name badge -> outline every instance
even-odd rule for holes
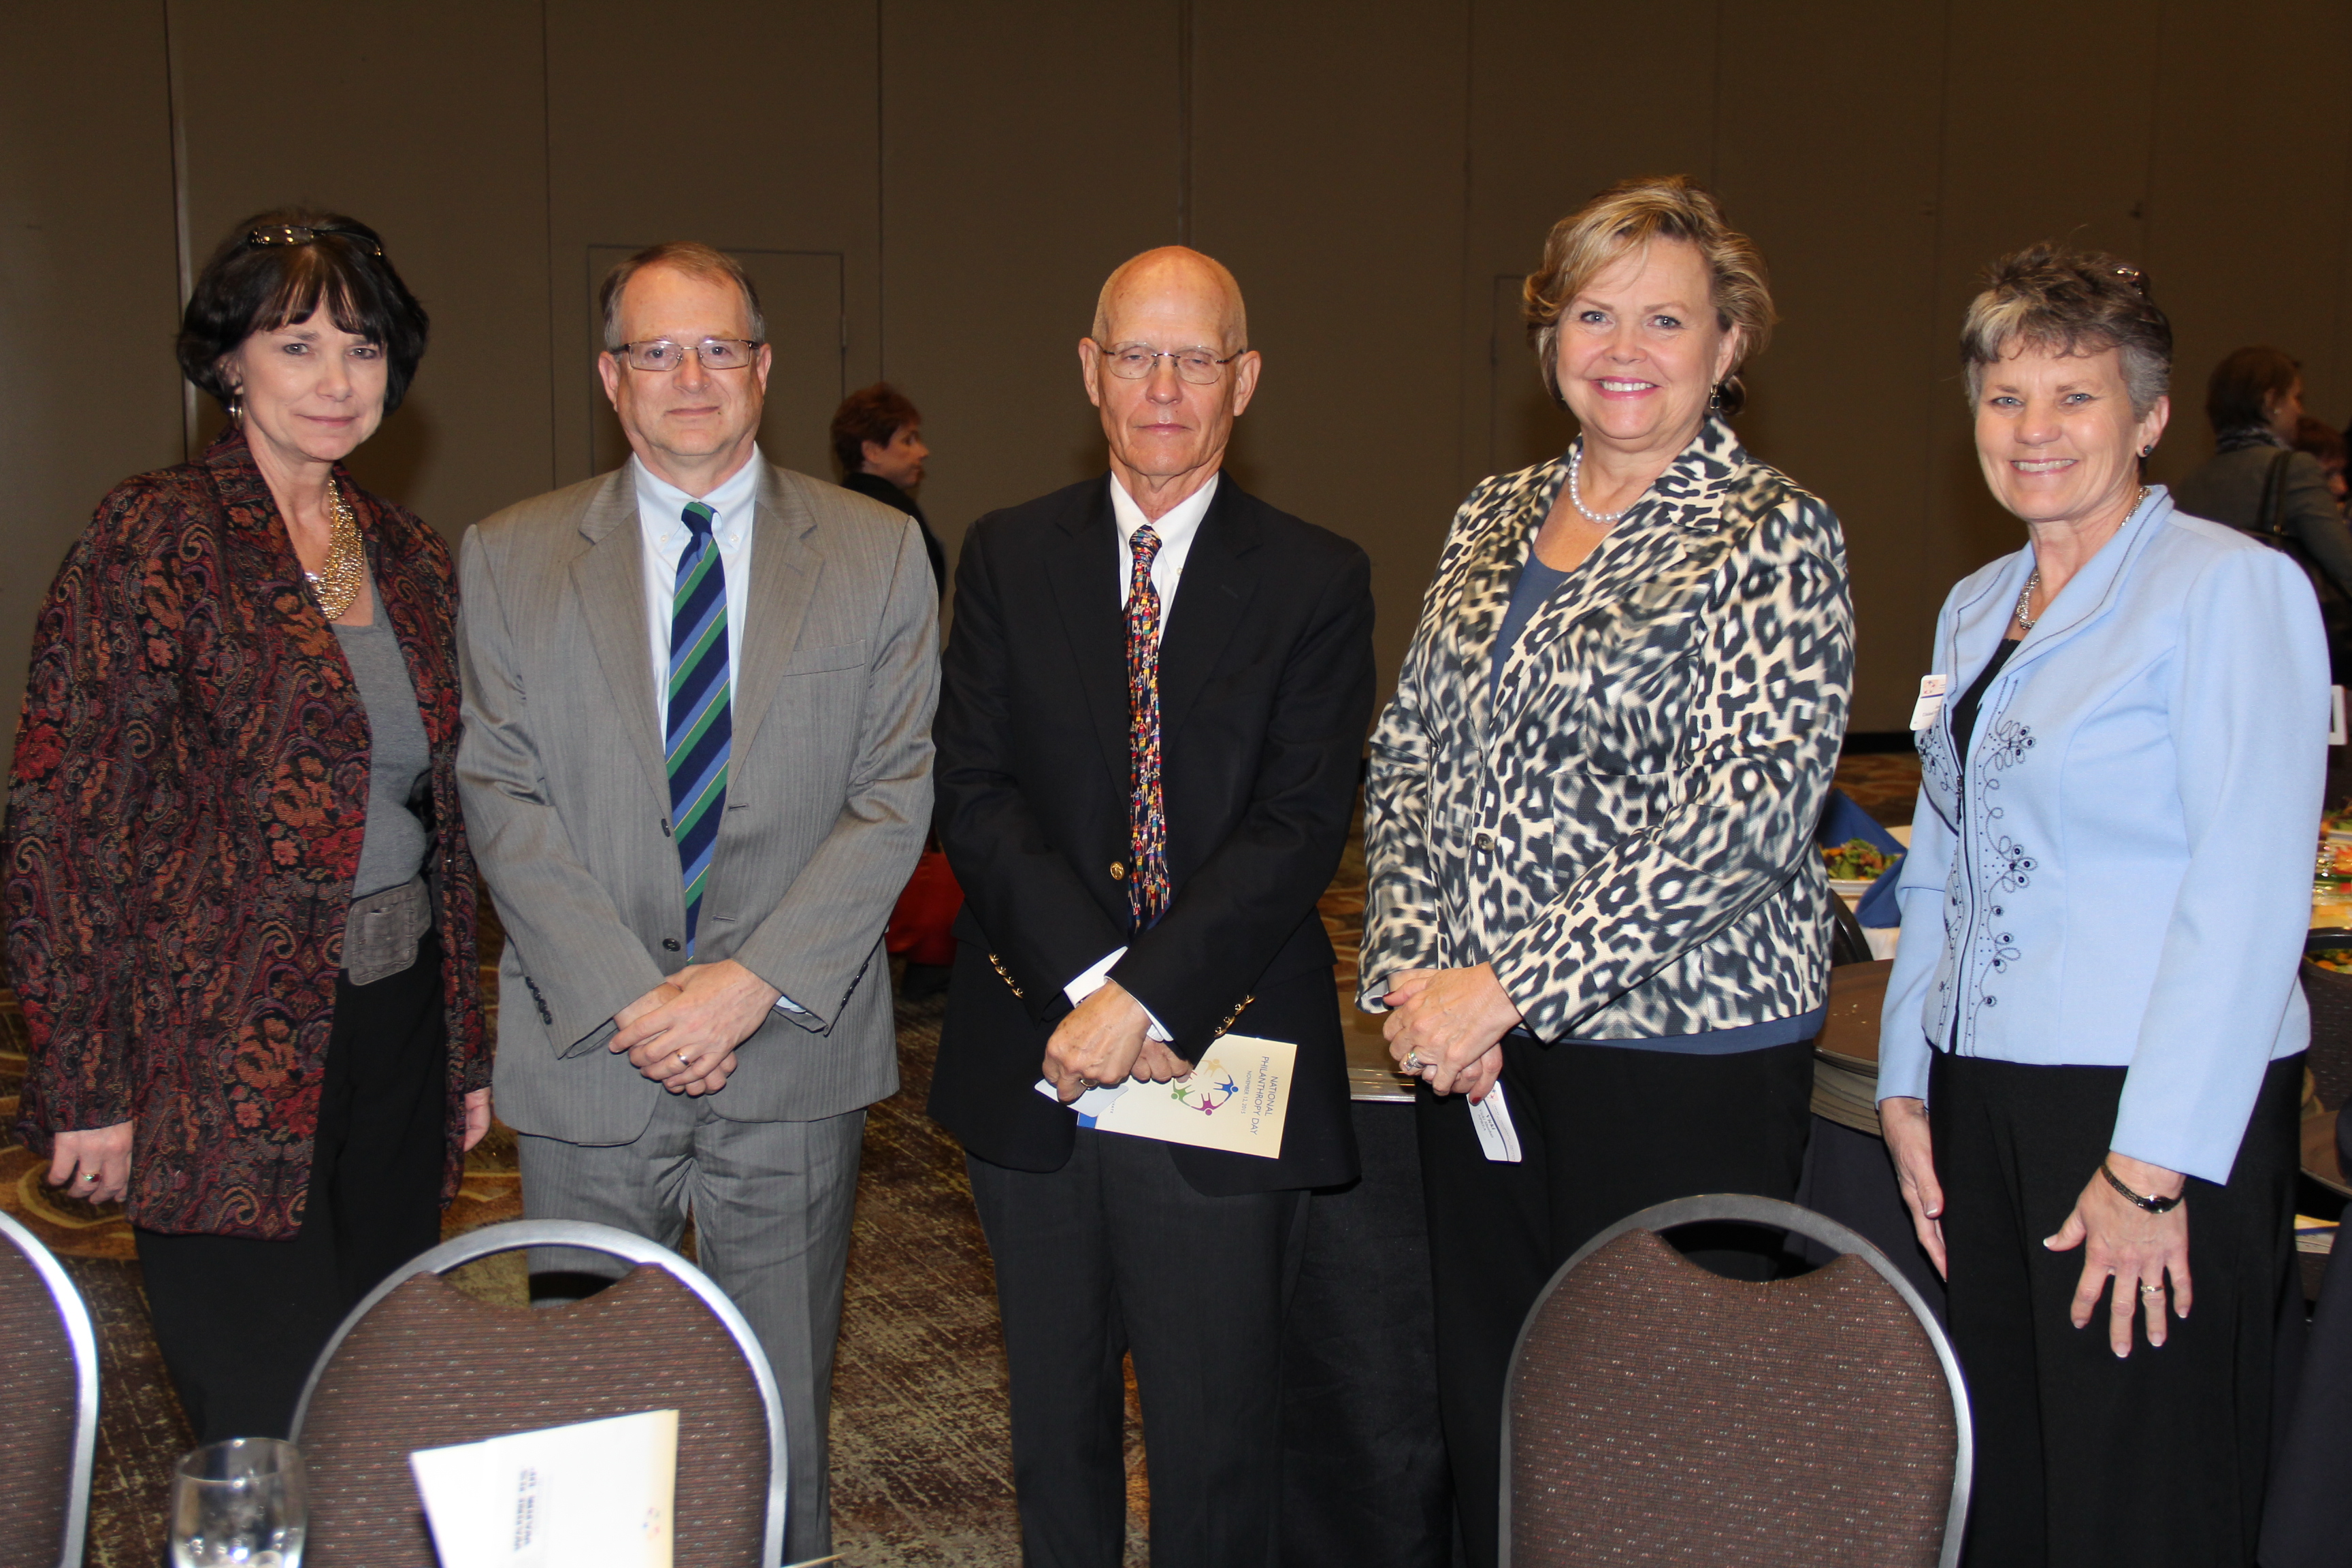
[[[1939,717],[1949,685],[1949,677],[1945,674],[1930,674],[1922,678],[1918,695],[1908,727],[1915,731],[1930,728]]]

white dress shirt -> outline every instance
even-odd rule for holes
[[[740,664],[741,637],[747,608],[759,478],[763,461],[755,447],[750,461],[705,496],[693,496],[655,475],[634,455],[629,463],[637,499],[657,729],[667,735],[667,707],[677,564],[691,534],[681,517],[688,504],[698,500],[714,510],[713,531],[725,576],[730,690]]]
[[[1118,594],[1123,610],[1132,589],[1132,542],[1137,532],[1149,521],[1161,542],[1150,574],[1160,598],[1160,615],[1155,641],[1163,639],[1185,563],[1201,522],[1213,499],[1221,476],[1214,475],[1198,490],[1157,520],[1148,519],[1114,473],[1108,479],[1112,507],[1120,542]],[[1107,984],[1109,970],[1127,953],[1126,945],[1110,952],[1065,985],[1066,994],[1074,1007]],[[1173,1038],[1147,1006],[1148,1037],[1169,1044]]]
[[[634,455],[629,463],[638,504],[656,730],[666,737],[677,571],[691,532],[683,521],[684,509],[697,500],[714,510],[712,532],[719,552],[726,595],[730,697],[739,671],[747,609],[759,478],[764,462],[755,445],[751,457],[738,471],[704,496],[693,496],[655,475]],[[781,994],[774,1006],[783,1011],[802,1012],[799,1005]]]

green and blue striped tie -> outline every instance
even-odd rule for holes
[[[666,747],[674,837],[685,886],[687,952],[691,956],[718,827],[724,812],[731,738],[727,601],[724,569],[713,531],[713,509],[697,500],[687,505],[681,516],[691,535],[679,558],[674,595],[667,715]]]

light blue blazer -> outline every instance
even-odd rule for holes
[[[1924,781],[1898,887],[1902,931],[1884,1006],[1878,1095],[1927,1098],[1931,1046],[2015,1063],[2128,1068],[2110,1147],[2122,1153],[2217,1183],[2226,1182],[2267,1062],[2305,1050],[2310,1021],[2297,975],[2309,910],[2328,722],[2328,659],[2309,581],[2291,559],[2234,530],[2179,512],[2159,486],[2057,596],[1984,696],[1962,786],[1949,712],[2002,638],[2032,563],[2030,549],[1994,561],[1956,586],[1937,619],[1933,668],[1949,680],[1943,711],[1916,734]]]

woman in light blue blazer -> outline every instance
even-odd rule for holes
[[[1968,314],[1962,351],[1980,462],[1994,497],[2028,525],[2030,545],[1961,581],[1946,601],[1915,721],[1924,782],[1901,883],[1902,933],[1885,1005],[1878,1092],[1886,1138],[1923,1245],[1948,1277],[1951,1333],[1970,1387],[1978,1464],[1967,1562],[2011,1568],[2252,1563],[2267,1455],[2273,1321],[2291,1277],[2297,1106],[2309,1019],[2297,979],[2323,785],[2328,659],[2314,592],[2293,561],[2237,531],[2181,513],[2139,470],[2167,424],[2171,330],[2131,267],[2045,245],[2001,259]]]

